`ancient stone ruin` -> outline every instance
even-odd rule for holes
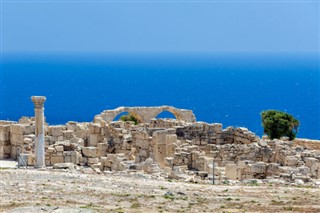
[[[114,110],[106,110],[95,116],[93,122],[69,122],[64,125],[49,125],[44,121],[43,112],[44,97],[32,97],[35,107],[35,118],[23,117],[17,122],[11,121],[0,121],[0,159],[13,159],[18,160],[19,166],[65,168],[87,167],[98,173],[106,171],[142,171],[149,174],[163,173],[168,178],[187,180],[212,181],[213,176],[218,181],[257,179],[289,182],[296,183],[315,183],[320,177],[320,142],[303,139],[297,139],[293,141],[284,140],[270,140],[264,137],[260,138],[245,128],[228,127],[223,129],[222,124],[214,123],[197,122],[192,111],[179,109],[170,106],[150,107],[120,107]],[[137,117],[140,122],[137,126],[132,122],[113,121],[118,114],[125,111]],[[161,111],[168,111],[174,114],[177,119],[154,119]]]
[[[139,122],[140,123],[148,123],[153,119],[157,117],[160,113],[164,111],[168,111],[172,113],[176,118],[178,120],[182,120],[188,122],[196,122],[196,120],[195,116],[191,110],[180,109],[170,106],[162,106],[158,107],[119,107],[113,110],[107,110],[103,111],[100,115],[95,116],[95,121],[101,119],[105,121],[109,122],[113,121],[116,116],[123,112],[128,112],[128,113],[133,115]]]

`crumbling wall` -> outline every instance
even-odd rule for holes
[[[192,171],[203,179],[207,178],[213,171],[213,161],[218,168],[216,176],[220,178],[240,180],[251,178],[264,178],[271,176],[291,181],[297,179],[308,181],[312,178],[320,178],[320,153],[315,150],[310,150],[302,146],[297,146],[296,142],[277,140],[261,140],[246,128],[239,128],[229,127],[222,129],[222,124],[210,124],[202,122],[189,123],[181,120],[165,119],[153,119],[148,123],[143,123],[135,126],[133,122],[109,122],[102,120],[91,123],[85,123],[69,122],[64,125],[45,125],[45,162],[48,167],[60,163],[71,163],[81,166],[88,166],[96,170],[110,170],[114,171],[131,170],[142,170],[149,173],[164,171],[174,178],[180,178]],[[26,165],[34,166],[34,119],[25,117],[17,122],[2,122],[0,126],[0,157],[17,158],[17,153],[24,153],[23,157],[26,157]]]
[[[10,158],[11,154],[11,148],[10,131],[10,125],[15,123],[16,122],[4,121],[0,121],[0,159],[3,159]]]
[[[320,150],[320,142],[319,140],[315,140],[303,139],[297,138],[293,141],[293,145],[296,146],[300,146],[305,147],[309,149]]]
[[[107,110],[103,111],[101,114],[95,116],[95,122],[100,122],[98,121],[103,120],[108,122],[112,122],[116,116],[120,114],[120,113],[127,112],[131,114],[137,118],[140,123],[149,123],[152,119],[157,117],[157,115],[164,111],[168,111],[172,113],[176,118],[178,120],[182,120],[188,122],[195,122],[196,120],[195,116],[191,110],[181,109],[176,108],[171,106],[161,106],[157,107],[119,107],[113,110]]]

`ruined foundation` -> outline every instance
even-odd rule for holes
[[[43,114],[43,106],[36,109],[36,118],[22,117],[18,122],[0,121],[0,159],[17,159],[22,153],[26,161],[26,165],[38,167],[45,166],[59,168],[89,167],[98,173],[105,171],[142,171],[149,174],[164,173],[169,178],[188,180],[195,179],[212,181],[214,168],[214,178],[218,181],[235,180],[240,181],[249,179],[278,180],[288,182],[313,183],[320,178],[320,142],[303,139],[298,139],[294,141],[261,139],[247,129],[230,127],[223,129],[221,124],[216,123],[212,124],[197,122],[191,110],[183,110],[168,106],[156,107],[121,107],[114,110],[107,110],[96,116],[93,122],[69,122],[64,125],[48,125],[42,119],[39,123],[39,113]],[[133,122],[112,121],[118,114],[125,111],[131,113],[138,118],[141,123],[135,126]],[[160,113],[165,110],[173,113],[177,119],[153,119]],[[44,136],[45,153],[43,161],[41,157],[41,147],[39,143]],[[41,137],[41,123],[45,129]]]

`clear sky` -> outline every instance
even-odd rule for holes
[[[280,1],[206,1],[152,1],[92,1],[58,1],[2,0],[2,26],[1,30],[2,38],[2,53],[15,52],[150,52],[190,52],[194,53],[225,52],[319,52],[320,10],[319,1]]]

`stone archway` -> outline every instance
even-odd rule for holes
[[[166,110],[163,110],[163,111],[156,115],[155,118],[156,119],[177,119],[176,115],[173,114],[173,113]]]
[[[131,108],[120,107],[116,109],[112,112],[107,115],[110,118],[107,120],[111,121],[115,121],[114,120],[119,114],[123,113],[127,113],[132,115],[137,119],[139,123],[143,122],[143,120],[142,120],[140,115],[136,112],[135,111],[130,109]]]
[[[191,110],[180,109],[170,106],[161,106],[157,107],[119,107],[113,110],[106,110],[104,111],[100,114],[95,116],[95,121],[103,120],[108,122],[112,122],[117,115],[123,112],[127,112],[131,114],[135,117],[137,118],[140,123],[148,123],[159,114],[165,111],[171,112],[176,118],[178,120],[182,120],[188,122],[195,122],[196,120],[195,116]]]
[[[169,107],[164,106],[166,107],[162,107],[160,111],[153,117],[156,118],[157,118],[157,116],[164,112],[169,112],[174,115],[174,116],[176,119],[177,120],[181,120],[181,115],[180,117],[179,112],[176,111],[175,108],[168,106]]]

